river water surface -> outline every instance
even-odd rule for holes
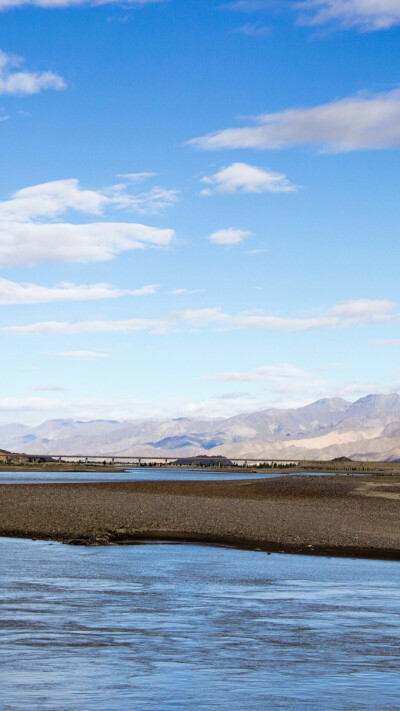
[[[400,668],[399,563],[394,562],[266,554],[208,546],[152,544],[102,547],[73,547],[57,543],[2,538],[0,542],[1,575],[3,590],[0,617],[1,643],[1,695],[2,711],[128,711],[135,709],[156,711],[191,710],[270,710],[309,711],[313,709],[400,710]]]
[[[116,472],[104,471],[87,472],[61,471],[29,471],[25,470],[17,471],[0,471],[0,484],[58,483],[78,483],[118,481],[158,481],[163,480],[186,481],[195,480],[199,481],[273,478],[281,476],[296,475],[295,471],[289,471],[276,472],[272,470],[252,473],[242,469],[237,471],[227,471],[215,470],[166,467],[130,467]],[[307,474],[307,472],[299,472],[299,474]],[[319,476],[325,473],[318,472]],[[317,472],[309,472],[315,475]]]

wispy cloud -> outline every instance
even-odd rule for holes
[[[320,26],[325,25],[347,29],[356,29],[362,32],[367,32],[388,29],[400,23],[400,5],[398,0],[303,0],[295,4],[295,9],[300,12],[300,22],[313,26]]]
[[[246,23],[234,29],[234,32],[250,37],[265,37],[271,35],[271,27],[260,22],[257,21],[252,23]]]
[[[180,288],[174,288],[176,289],[172,289],[169,293],[176,296],[193,294],[202,293],[205,291],[203,288],[194,289]]]
[[[0,10],[9,10],[18,7],[30,5],[35,7],[47,9],[56,8],[56,9],[79,5],[98,6],[106,4],[111,4],[122,5],[121,0],[0,0]],[[168,2],[168,0],[125,0],[124,5],[127,6],[134,6],[138,7],[157,3]]]
[[[13,95],[20,96],[37,94],[45,90],[60,90],[66,88],[66,83],[62,77],[50,71],[34,72],[25,70],[20,68],[23,63],[23,58],[10,55],[0,49],[0,95]],[[0,10],[2,8],[0,0]],[[2,120],[6,119],[3,115]]]
[[[54,181],[25,188],[14,193],[10,199],[0,203],[0,266],[17,266],[44,263],[105,261],[114,258],[118,253],[152,247],[167,247],[174,237],[174,230],[156,228],[137,223],[96,221],[82,224],[58,221],[70,210],[83,213],[87,216],[97,216],[102,217],[106,209],[126,210],[135,209],[137,196],[129,194],[120,186],[113,186],[104,190],[82,189],[77,179]]]
[[[180,190],[168,189],[161,186],[155,186],[148,190],[136,194],[128,193],[126,184],[120,184],[112,187],[109,191],[108,199],[109,203],[120,209],[132,210],[144,214],[157,214],[174,205],[180,200]]]
[[[84,398],[72,400],[53,397],[26,397],[22,398],[12,397],[0,398],[0,413],[8,418],[12,412],[14,417],[19,417],[29,421],[38,423],[50,417],[71,418],[81,420],[108,419],[119,420],[180,417],[220,417],[229,416],[235,413],[260,409],[261,403],[250,395],[236,394],[229,394],[200,401],[193,401],[181,398],[177,398],[166,400],[140,400],[132,398],[107,399]]]
[[[312,27],[326,26],[332,29],[352,29],[362,32],[385,30],[400,24],[400,9],[398,0],[233,0],[222,4],[219,8],[245,13],[255,13],[270,14],[276,11],[294,14],[298,19],[299,24],[308,25]]]
[[[226,245],[237,244],[241,242],[246,238],[252,234],[251,232],[240,230],[231,227],[227,229],[222,229],[214,232],[208,236],[209,241],[215,244]]]
[[[25,304],[23,305],[32,304],[71,301],[97,300],[102,299],[117,298],[123,296],[139,296],[156,294],[157,289],[157,285],[148,285],[135,289],[119,289],[104,283],[89,285],[79,285],[71,283],[63,283],[50,287],[29,283],[20,283],[0,278],[0,305]]]
[[[281,0],[231,0],[230,2],[226,2],[221,4],[218,8],[225,10],[229,10],[247,13],[253,13],[263,11],[268,11],[276,7],[280,4]]]
[[[292,379],[281,389],[268,388],[269,393],[263,392],[256,395],[241,392],[227,393],[197,401],[180,398],[173,398],[165,400],[140,400],[132,398],[119,398],[111,399],[93,398],[67,399],[59,397],[10,397],[0,398],[0,414],[9,421],[10,414],[26,421],[39,423],[48,418],[71,418],[80,420],[111,419],[119,421],[130,420],[179,417],[198,418],[227,417],[244,412],[253,412],[273,407],[282,409],[300,407],[322,397],[337,396],[347,397],[353,400],[373,392],[392,393],[399,390],[399,383],[393,383],[383,386],[373,382],[365,382],[351,381],[343,384],[321,383]]]
[[[249,255],[256,255],[263,254],[268,252],[268,249],[266,248],[254,248],[256,249],[249,250],[248,249],[246,253]]]
[[[280,112],[264,114],[254,118],[254,126],[224,129],[189,141],[194,147],[206,150],[245,148],[267,149],[273,150],[302,145],[311,145],[319,147],[321,151],[340,152],[359,150],[386,149],[400,146],[400,90],[395,90],[374,95],[360,94],[310,108],[287,109]]]
[[[212,328],[222,330],[245,329],[254,329],[284,331],[306,331],[335,328],[344,328],[389,323],[399,320],[400,314],[394,311],[393,302],[361,299],[334,306],[325,314],[319,316],[287,317],[249,313],[227,314],[219,308],[191,309],[176,311],[154,319],[138,318],[111,321],[105,320],[64,322],[60,321],[48,322],[39,322],[22,326],[8,326],[0,328],[0,332],[25,335],[56,335],[106,332],[110,333],[121,332],[149,331],[155,333],[167,333],[190,329]]]
[[[321,398],[332,397],[339,397],[355,399],[376,392],[383,392],[390,393],[396,391],[399,387],[399,383],[390,383],[383,386],[375,381],[363,382],[356,380],[341,381],[321,378],[321,374],[306,371],[293,364],[280,364],[263,366],[246,372],[229,371],[206,376],[204,380],[222,383],[238,384],[245,383],[258,385],[263,382],[266,388],[262,390],[265,399],[267,392],[275,401],[268,404],[280,407],[297,407]],[[322,366],[319,370],[324,371],[332,370],[328,363],[326,367]],[[260,387],[256,389],[260,394]]]
[[[292,364],[281,364],[277,365],[272,365],[262,366],[251,371],[245,372],[227,372],[207,376],[203,379],[214,381],[235,383],[240,382],[259,382],[274,383],[282,381],[297,379],[306,380],[316,377],[311,373],[303,370]]]
[[[381,346],[385,347],[400,346],[400,338],[392,338],[388,339],[382,339],[372,340],[368,342],[368,345],[373,346]]]
[[[129,292],[131,295],[138,296],[143,296],[152,295],[156,294],[160,285],[156,284],[151,284],[153,285],[146,285],[137,289],[135,289]]]
[[[151,172],[137,172],[135,173],[128,173],[118,174],[117,177],[126,179],[136,183],[145,181],[150,178],[155,176],[158,174]]]
[[[32,391],[45,392],[60,392],[65,390],[63,387],[55,385],[38,385],[40,386],[31,387]]]
[[[214,193],[230,194],[238,192],[259,194],[269,192],[273,193],[284,192],[294,192],[297,188],[289,182],[285,175],[247,164],[237,162],[219,170],[211,176],[202,178],[201,182],[211,186],[201,191],[201,195],[210,195]]]

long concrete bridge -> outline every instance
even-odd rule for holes
[[[116,465],[119,463],[136,465],[140,466],[144,464],[173,465],[177,460],[190,459],[193,457],[162,457],[135,455],[128,456],[110,455],[72,454],[49,454],[47,455],[36,455],[39,456],[48,456],[60,461],[83,462],[87,464],[91,462],[96,463],[101,463],[105,462],[109,464]],[[244,467],[264,464],[268,466],[291,465],[298,465],[301,460],[289,459],[249,458],[228,457],[227,459],[233,463]],[[214,462],[210,461],[209,466],[220,467],[224,462]],[[206,455],[194,455],[200,458]]]

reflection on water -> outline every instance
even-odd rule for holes
[[[148,481],[171,480],[179,481],[194,480],[207,481],[223,479],[228,480],[271,478],[297,473],[292,471],[282,472],[267,471],[254,473],[248,472],[242,469],[237,472],[224,472],[220,470],[210,471],[203,469],[198,470],[181,468],[165,467],[151,467],[147,468],[133,467],[116,472],[38,472],[17,471],[9,472],[0,471],[0,484],[57,483],[61,482],[70,483],[77,483],[109,481]]]
[[[105,711],[199,709],[249,710],[280,709],[299,711],[314,709],[400,709],[400,632],[398,580],[399,563],[266,554],[206,546],[157,544],[82,548],[53,543],[0,538],[3,593],[0,615],[1,641],[1,686],[4,711]]]

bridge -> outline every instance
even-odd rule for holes
[[[115,465],[119,463],[127,465],[130,464],[140,466],[145,464],[172,465],[179,459],[191,459],[191,457],[161,457],[137,455],[126,456],[114,455],[70,454],[49,454],[47,455],[37,455],[38,457],[43,456],[48,456],[61,462],[78,462],[87,464],[92,463],[104,463]],[[260,465],[263,464],[269,466],[290,465],[297,466],[302,460],[287,459],[253,458],[246,458],[228,457],[229,461],[243,467]],[[221,467],[222,462],[210,462],[210,466]],[[194,455],[199,458],[206,455]],[[31,457],[36,455],[27,455]]]

